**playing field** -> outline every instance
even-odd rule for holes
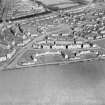
[[[59,65],[50,66],[46,66],[33,68],[19,69],[20,70],[4,71],[0,72],[0,104],[3,105],[79,105],[104,105],[105,103],[105,77],[105,63],[103,62],[98,62],[94,61],[96,62],[91,62],[85,63],[87,62],[81,63],[63,65],[57,66]]]

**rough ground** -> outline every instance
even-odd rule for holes
[[[3,105],[105,105],[105,82],[104,84],[105,78],[105,63],[103,62],[91,62],[85,63],[87,62],[83,63],[79,63],[59,66],[58,65],[54,66],[48,66],[32,68],[20,69],[21,70],[4,71],[0,72],[0,104]]]

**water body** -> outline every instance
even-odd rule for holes
[[[0,104],[7,105],[14,105],[12,104],[21,105],[36,105],[34,104],[41,105],[80,105],[104,105],[105,103],[105,62],[94,61],[96,62],[72,63],[74,64],[58,65],[48,66],[28,68],[16,70],[6,71],[1,71],[0,74]]]

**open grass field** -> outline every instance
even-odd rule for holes
[[[105,92],[104,94],[105,86],[105,82],[104,84],[105,78],[105,64],[104,62],[100,62],[94,61],[96,62],[85,62],[73,64],[48,66],[28,68],[15,70],[9,71],[4,71],[0,72],[0,104],[3,105],[51,105],[79,105],[104,105],[105,103]]]

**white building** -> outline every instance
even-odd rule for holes
[[[75,57],[72,59],[76,60],[80,60],[82,58],[78,57]]]
[[[6,47],[8,49],[12,48],[10,47],[12,46],[8,44]]]
[[[32,48],[36,49],[40,49],[41,47],[41,45],[39,44],[34,44],[36,43],[32,44]]]
[[[47,44],[54,44],[54,41],[52,40],[47,40]]]
[[[81,48],[81,44],[78,44],[76,45],[79,50]]]
[[[56,45],[52,46],[52,49],[65,49],[67,48],[63,45]]]
[[[37,42],[37,44],[46,44],[46,41],[44,40]]]
[[[93,44],[93,48],[100,47],[96,45],[98,44]]]
[[[36,53],[35,56],[36,57],[44,56],[49,55],[60,55],[62,54],[58,51],[56,52],[52,52],[49,51],[42,53]]]
[[[65,58],[66,59],[70,58],[69,57],[66,53]]]
[[[105,16],[103,16],[102,19],[105,20]]]
[[[23,43],[25,45],[31,41],[31,39],[26,39],[28,40],[24,40]]]
[[[105,34],[103,34],[103,38],[105,38]]]
[[[5,55],[4,57],[0,57],[0,62],[6,61],[7,59]]]
[[[16,53],[16,49],[13,50],[13,51],[7,54],[7,59],[9,59]]]
[[[75,45],[68,45],[68,49],[71,49],[69,50],[74,49],[80,49],[81,47],[81,45],[79,44]]]
[[[18,47],[21,47],[25,45],[22,43],[17,44]]]
[[[27,37],[25,34],[22,36],[23,40],[28,38]]]
[[[59,36],[59,34],[58,33],[54,34],[53,32],[52,36]]]
[[[62,36],[68,36],[70,34],[66,33],[63,33]]]
[[[16,44],[15,41],[13,41],[10,43],[14,46]]]
[[[91,35],[90,37],[89,35],[88,40],[94,40],[94,39]]]
[[[28,37],[32,35],[31,34],[29,31],[27,34]]]
[[[86,51],[82,51],[78,54],[81,55],[86,54],[90,54],[92,52],[88,50]]]
[[[105,54],[102,54],[102,57],[105,57]]]
[[[100,35],[95,38],[100,39],[103,37],[101,36]]]
[[[46,44],[44,46],[43,44],[43,49],[50,49],[50,45]]]
[[[26,62],[22,63],[23,66],[34,65],[36,63],[34,62]]]
[[[31,37],[37,37],[39,35],[37,34],[31,34]]]
[[[86,48],[90,48],[90,46],[87,42],[86,44],[83,44],[83,48],[88,49]]]
[[[76,40],[76,44],[82,44],[83,42],[78,40],[77,42]]]
[[[105,30],[104,30],[100,32],[102,33],[100,34],[105,34]]]

